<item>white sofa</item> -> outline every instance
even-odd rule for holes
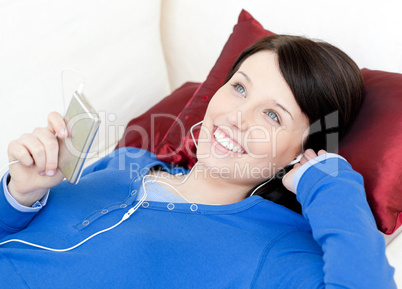
[[[61,112],[82,79],[76,74],[67,70],[64,74],[64,105],[61,93],[60,72],[67,67],[72,67],[80,71],[86,78],[84,93],[100,114],[102,122],[97,139],[92,150],[90,163],[114,149],[129,120],[143,112],[186,81],[203,82],[230,34],[242,8],[246,9],[266,28],[276,33],[295,34],[326,40],[347,52],[360,67],[402,73],[402,38],[396,37],[402,24],[397,1],[382,2],[369,0],[325,2],[316,0],[296,1],[254,0],[250,1],[232,0],[206,0],[200,1],[178,0],[125,0],[105,1],[86,0],[55,1],[1,0],[0,5],[0,55],[1,59],[0,80],[0,117],[2,132],[0,140],[0,165],[7,164],[7,145],[13,139],[37,126],[45,126],[48,112],[55,110]],[[402,236],[397,235],[399,231],[391,236],[386,236],[389,261],[396,269],[395,280],[402,289]]]

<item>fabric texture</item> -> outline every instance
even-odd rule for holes
[[[362,174],[364,178],[368,201],[372,209],[378,225],[381,231],[387,234],[391,234],[402,225],[402,180],[401,176],[402,152],[401,148],[402,140],[402,74],[362,69],[365,86],[365,98],[361,109],[350,131],[341,142],[339,153],[345,157],[352,165],[354,169]]]
[[[387,234],[393,233],[402,223],[402,182],[398,168],[402,160],[402,153],[399,149],[402,136],[402,127],[400,113],[402,109],[402,74],[392,73],[362,69],[365,82],[366,97],[355,124],[340,144],[339,153],[347,159],[357,171],[363,175],[365,182],[368,201],[376,219],[378,229]],[[224,82],[232,64],[242,51],[260,38],[274,34],[263,28],[247,11],[243,10],[222,52],[204,83],[199,87],[195,84],[189,84],[170,95],[166,100],[174,101],[176,105],[169,108],[164,107],[162,111],[169,111],[177,117],[173,123],[168,119],[156,124],[158,135],[153,146],[149,146],[149,151],[156,153],[159,159],[176,165],[191,168],[195,163],[195,146],[190,134],[190,127],[202,120],[210,99]],[[129,146],[141,147],[140,138],[135,139],[124,136],[118,147]],[[133,120],[126,129],[130,132],[135,125],[142,125],[143,119],[151,119],[149,111],[137,120]],[[178,104],[181,99],[185,99],[187,103],[183,106]],[[194,134],[197,139],[199,132],[195,127]],[[177,102],[171,99],[177,97]],[[182,94],[188,93],[187,98]],[[183,110],[177,111],[178,106]],[[151,136],[156,135],[150,131]]]
[[[393,279],[393,268],[389,266],[385,254],[385,242],[375,225],[374,219],[365,199],[362,178],[343,159],[333,158],[326,161],[327,168],[333,168],[330,175],[314,165],[307,169],[298,183],[297,196],[303,207],[304,215],[300,215],[284,207],[255,195],[233,204],[220,206],[182,203],[146,202],[127,220],[113,230],[99,235],[72,251],[62,253],[50,252],[15,243],[10,243],[0,247],[0,284],[1,288],[65,288],[293,288],[396,288]],[[151,167],[159,165],[172,174],[187,173],[185,169],[171,166],[158,160],[154,154],[134,148],[123,148],[87,168],[77,186],[64,182],[51,189],[46,206],[38,214],[16,212],[5,200],[4,193],[0,191],[0,242],[9,239],[20,239],[54,248],[67,248],[83,240],[89,236],[118,222],[127,210],[134,206],[142,179]]]

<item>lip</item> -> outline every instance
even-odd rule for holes
[[[211,136],[211,144],[218,150],[222,152],[231,154],[236,155],[240,155],[247,154],[246,151],[242,145],[240,144],[235,140],[224,130],[215,125],[214,124],[213,129]],[[225,134],[225,137],[229,138],[232,142],[240,147],[244,152],[245,153],[234,152],[230,150],[229,150],[216,141],[214,134],[215,132],[218,128]]]

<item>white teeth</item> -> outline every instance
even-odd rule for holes
[[[216,141],[227,149],[232,151],[236,153],[244,153],[244,151],[239,147],[241,146],[235,146],[233,142],[229,138],[225,137],[225,134],[218,129],[216,129],[214,133],[214,134]]]
[[[227,147],[230,143],[230,139],[228,138],[220,138],[218,142],[224,146]]]
[[[216,131],[215,129],[214,135],[216,139],[221,139],[225,137],[225,134],[217,129]]]

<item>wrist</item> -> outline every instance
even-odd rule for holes
[[[47,193],[48,189],[41,189],[33,190],[28,192],[24,192],[18,189],[18,188],[15,184],[12,179],[9,178],[7,181],[8,185],[7,183],[8,190],[10,194],[19,204],[23,206],[30,207],[38,201],[42,199],[45,194]]]
[[[325,153],[314,158],[309,161],[300,167],[294,175],[293,184],[294,192],[298,194],[298,189],[301,179],[307,170],[313,167],[318,170],[316,172],[324,173],[324,175],[328,175],[335,176],[338,174],[339,165],[338,161],[342,160],[347,162],[343,157],[337,154],[331,153]],[[330,159],[335,159],[334,163],[330,164]],[[314,174],[316,178],[321,174]]]

